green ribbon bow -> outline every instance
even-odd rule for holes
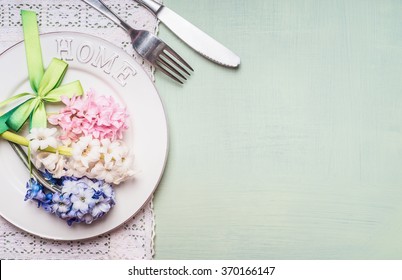
[[[54,57],[45,72],[43,65],[42,57],[36,13],[35,12],[22,10],[21,12],[28,72],[31,87],[35,93],[21,93],[6,100],[0,103],[0,108],[8,104],[21,98],[25,99],[24,101],[0,117],[0,134],[10,129],[18,132],[29,117],[30,119],[30,129],[34,127],[47,127],[47,115],[45,107],[45,102],[60,102],[62,96],[70,97],[82,95],[83,91],[81,84],[77,81],[60,86],[67,70],[68,63]]]

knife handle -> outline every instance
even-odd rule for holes
[[[138,3],[142,5],[154,14],[157,15],[159,11],[163,6],[163,5],[156,2],[157,1],[149,0],[136,0]]]

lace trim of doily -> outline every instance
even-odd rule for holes
[[[0,217],[0,259],[151,259],[154,254],[155,225],[152,199],[134,217],[112,232],[85,241],[56,241],[44,239],[25,232],[10,224]],[[108,40],[121,48],[134,57],[137,62],[141,64],[150,77],[154,80],[154,67],[142,59],[138,57],[132,48],[128,37],[120,28],[80,0],[42,1],[37,0],[11,1],[0,1],[0,53],[23,38],[21,25],[20,10],[25,9],[35,10],[38,14],[39,29],[41,33],[60,31],[73,31],[91,34]],[[147,11],[132,0],[106,0],[105,3],[121,16],[125,20],[135,28],[145,29],[154,33],[158,33],[158,21]]]

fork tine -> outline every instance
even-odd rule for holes
[[[189,64],[159,38],[148,31],[144,30],[139,30],[132,28],[107,7],[101,0],[82,0],[103,14],[121,27],[129,34],[131,41],[133,47],[140,56],[151,63],[162,72],[179,83],[183,84],[182,80],[186,80],[185,74],[190,75],[190,73],[184,68],[186,67],[192,71],[194,71]]]
[[[166,61],[162,58],[164,57],[159,57],[159,59],[157,59],[157,62],[159,62],[167,68],[172,72],[181,78],[185,80],[187,80],[187,78],[181,73]]]
[[[171,63],[173,64],[183,72],[189,76],[191,75],[188,70],[187,70],[181,65],[166,53],[163,50],[160,55],[160,57],[163,57]]]
[[[181,84],[183,84],[183,82],[177,78],[177,77],[173,75],[168,71],[165,69],[160,65],[159,64],[157,60],[154,65],[155,65],[156,68],[171,78],[177,82]]]
[[[189,69],[192,71],[194,71],[192,67],[178,54],[172,49],[168,46],[166,45],[164,49],[164,51],[168,51],[167,52],[170,54],[175,57],[175,58]],[[164,52],[163,53],[166,55],[165,52]]]

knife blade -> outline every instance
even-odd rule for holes
[[[238,67],[240,63],[240,57],[217,41],[167,7],[152,0],[134,0],[145,7],[151,12],[184,42],[200,54],[214,62],[227,67]]]

